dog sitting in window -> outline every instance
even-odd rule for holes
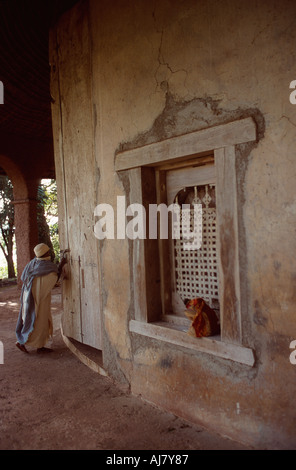
[[[220,333],[220,329],[219,320],[217,316],[215,311],[207,305],[203,298],[196,298],[186,302],[186,309],[185,314],[192,322],[188,332],[189,335],[195,337],[203,337],[212,336]]]

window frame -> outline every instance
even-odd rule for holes
[[[242,301],[240,281],[239,231],[236,162],[235,145],[256,141],[256,125],[253,119],[250,117],[186,134],[118,153],[115,159],[115,170],[129,176],[129,203],[141,203],[148,210],[149,203],[162,202],[166,199],[165,166],[177,166],[185,163],[199,162],[210,154],[214,154],[216,174],[216,198],[219,262],[219,286],[221,333],[221,338],[193,338],[181,331],[176,324],[160,314],[167,310],[166,305],[169,301],[167,289],[159,279],[170,279],[169,266],[165,263],[163,253],[168,251],[169,240],[147,240],[137,239],[132,241],[134,305],[135,318],[130,320],[129,325],[130,332],[176,345],[190,350],[203,352],[247,365],[252,367],[255,362],[254,350],[242,344]]]

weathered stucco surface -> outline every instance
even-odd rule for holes
[[[295,78],[295,1],[195,1],[99,1],[83,1],[62,17],[51,37],[51,53],[54,139],[61,216],[60,225],[62,240],[71,239],[73,277],[80,275],[74,264],[74,254],[87,252],[99,271],[86,292],[98,302],[98,325],[102,322],[102,345],[104,366],[115,379],[129,383],[133,392],[184,417],[249,444],[274,448],[296,448],[294,393],[295,367],[289,360],[291,340],[296,339],[295,316],[296,245],[295,228],[295,141],[296,107],[289,102],[289,84]],[[94,225],[93,209],[102,201],[116,207],[116,196],[130,195],[127,180],[115,172],[114,163],[117,150],[135,147],[252,115],[258,127],[258,143],[236,148],[239,189],[242,261],[241,268],[244,301],[243,322],[243,342],[255,351],[256,362],[253,368],[142,337],[129,333],[128,323],[133,316],[133,298],[131,244],[128,240],[96,240],[89,227]],[[78,222],[83,216],[88,218],[88,232],[82,243]],[[72,290],[69,296],[79,302],[79,295]],[[75,216],[76,226],[68,220]]]

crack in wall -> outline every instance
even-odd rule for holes
[[[163,28],[160,29],[157,24],[156,11],[156,2],[153,9],[152,15],[155,25],[156,31],[160,36],[160,41],[158,49],[157,60],[158,64],[154,74],[155,81],[156,83],[156,87],[155,91],[157,92],[160,87],[160,91],[168,92],[169,88],[169,81],[171,76],[176,74],[181,73],[185,74],[185,77],[183,85],[187,90],[186,83],[188,74],[187,70],[181,68],[181,69],[174,70],[167,60],[165,59],[164,55],[163,48],[165,29]]]
[[[280,120],[282,119],[286,119],[292,126],[296,127],[296,125],[288,116],[284,115],[283,114],[281,118],[280,119]]]
[[[161,31],[157,31],[161,34],[160,43],[158,50],[158,55],[157,59],[158,61],[158,65],[156,70],[154,76],[156,83],[156,91],[160,87],[163,91],[167,92],[169,89],[169,84],[170,76],[179,73],[185,73],[184,86],[186,88],[185,84],[187,79],[188,73],[185,69],[181,69],[173,70],[168,61],[165,60],[163,50],[163,44],[164,30]],[[164,70],[162,74],[161,72],[162,67],[166,69],[166,71]],[[164,75],[159,79],[159,75]],[[166,73],[168,70],[168,74]]]

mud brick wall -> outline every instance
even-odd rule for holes
[[[246,443],[274,448],[288,448],[295,445],[295,412],[294,401],[295,367],[289,362],[290,342],[296,338],[295,317],[296,242],[295,231],[295,136],[296,108],[289,100],[289,84],[295,78],[295,1],[254,1],[133,1],[115,2],[90,0],[81,2],[61,18],[51,33],[52,106],[62,245],[70,244],[72,277],[66,286],[64,325],[67,334],[102,349],[105,369],[117,380],[129,384],[134,393],[181,416]],[[242,302],[242,343],[254,351],[255,363],[252,367],[202,352],[197,352],[130,331],[129,325],[135,316],[133,273],[134,253],[129,240],[96,240],[93,234],[95,205],[104,202],[116,207],[116,196],[130,197],[131,185],[128,177],[114,170],[118,153],[145,146],[178,136],[252,117],[256,127],[256,140],[235,146],[240,258],[240,283]]]

